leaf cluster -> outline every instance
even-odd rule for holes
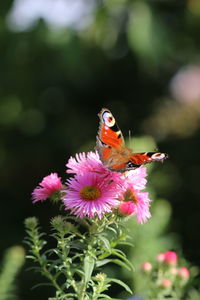
[[[127,235],[123,232],[119,221],[115,215],[101,219],[78,219],[72,216],[65,217],[57,216],[51,220],[52,233],[50,235],[56,242],[55,248],[50,247],[47,241],[44,237],[44,233],[41,232],[36,218],[30,218],[26,219],[25,223],[27,234],[26,242],[29,247],[29,258],[39,265],[33,269],[39,272],[48,279],[48,283],[55,288],[55,296],[50,300],[75,300],[73,299],[84,300],[113,299],[107,293],[110,286],[114,283],[123,287],[127,292],[132,293],[130,289],[125,283],[118,279],[113,278],[109,278],[106,274],[102,273],[102,267],[108,264],[115,264],[130,271],[134,268],[127,258],[124,252],[118,249],[117,245],[126,244]]]

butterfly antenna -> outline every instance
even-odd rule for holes
[[[129,137],[129,147],[131,147],[131,130],[128,131],[129,135],[128,133]]]

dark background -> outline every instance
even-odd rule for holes
[[[6,248],[16,244],[21,244],[25,234],[23,221],[26,217],[36,215],[45,228],[50,217],[55,214],[57,209],[46,202],[43,206],[31,204],[31,193],[44,176],[57,171],[61,176],[65,177],[65,164],[70,156],[81,150],[93,150],[98,127],[98,113],[103,106],[109,108],[115,116],[125,136],[130,128],[132,136],[150,135],[154,138],[160,151],[168,153],[170,158],[164,165],[155,167],[162,168],[164,185],[157,192],[159,196],[167,198],[174,209],[169,229],[178,234],[184,256],[195,265],[200,265],[199,243],[200,211],[200,157],[199,153],[200,143],[200,33],[200,5],[198,0],[189,0],[109,1],[85,1],[85,5],[92,5],[92,12],[86,25],[88,11],[70,24],[59,25],[60,16],[53,8],[49,10],[58,23],[50,21],[43,15],[38,14],[33,23],[24,24],[25,17],[35,10],[29,5],[19,17],[17,22],[13,17],[15,8],[14,1],[2,0],[0,4],[0,166],[1,204],[1,254]],[[30,288],[39,281],[37,275],[23,271],[18,279],[20,299],[46,299],[50,292],[44,288],[30,292]],[[82,7],[77,7],[74,12],[81,12]],[[74,1],[64,1],[70,5]],[[47,1],[46,7],[53,5]],[[71,9],[66,12],[66,19]]]

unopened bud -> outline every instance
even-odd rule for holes
[[[161,283],[161,284],[164,288],[168,288],[171,287],[172,284],[171,281],[170,281],[167,279],[163,279]]]
[[[183,267],[182,267],[178,269],[178,274],[181,278],[186,279],[190,277],[190,273],[188,269],[189,268]]]
[[[168,264],[170,265],[174,265],[176,264],[178,259],[177,254],[173,251],[168,251],[164,253],[165,257],[164,261]]]
[[[141,270],[147,273],[151,271],[152,269],[152,264],[148,262],[144,262],[141,266]]]

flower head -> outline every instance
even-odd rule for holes
[[[141,193],[140,190],[144,189],[147,181],[145,178],[146,176],[146,168],[142,167],[128,172],[124,174],[112,171],[105,167],[99,157],[98,152],[90,152],[86,154],[84,153],[76,154],[75,158],[70,158],[66,166],[68,167],[67,173],[74,173],[75,177],[67,181],[67,189],[66,194],[63,198],[66,208],[72,210],[70,211],[80,217],[86,216],[91,217],[95,215],[102,217],[103,212],[96,210],[97,203],[112,203],[115,199],[115,205],[120,203],[119,210],[123,215],[129,215],[136,214],[139,223],[146,222],[149,217],[150,218],[148,193]],[[106,192],[111,192],[110,200],[103,196]],[[107,209],[103,208],[103,211],[111,211],[111,206],[107,205]],[[86,182],[88,182],[92,180],[96,182],[91,184]],[[121,200],[124,202],[118,201],[116,200]],[[91,206],[93,211],[91,213]],[[105,199],[103,201],[99,199]]]
[[[71,157],[66,165],[68,169],[67,168],[67,173],[72,173],[79,174],[90,171],[102,173],[108,170],[108,169],[105,168],[102,163],[97,152],[88,152],[87,154],[83,152],[83,153],[76,154],[75,158]]]
[[[147,273],[151,272],[152,268],[153,268],[151,263],[149,262],[144,262],[141,266],[141,270],[146,273]]]
[[[120,200],[122,201],[120,204],[119,208],[119,212],[126,216],[129,215],[136,215],[138,223],[142,223],[147,221],[151,216],[149,209],[150,205],[150,200],[148,197],[148,193],[146,192],[139,192],[144,189],[147,181],[145,178],[147,174],[146,172],[146,168],[142,167],[125,173],[124,178],[123,186],[125,191],[120,195]]]
[[[170,288],[172,286],[172,282],[171,281],[167,279],[163,279],[161,282],[161,286],[165,288]]]
[[[176,252],[172,251],[167,251],[163,254],[165,254],[165,258],[164,260],[167,264],[171,265],[175,265],[177,262],[178,258]]]
[[[41,201],[45,200],[49,197],[55,192],[60,190],[62,188],[62,184],[61,179],[62,178],[58,177],[57,173],[51,173],[51,174],[43,178],[42,182],[40,182],[38,187],[34,189],[32,193],[32,197],[33,203],[38,202],[36,201]]]
[[[72,213],[81,218],[85,216],[92,218],[96,216],[100,218],[106,213],[109,212],[118,205],[119,201],[117,199],[118,193],[121,192],[121,188],[116,181],[113,180],[113,176],[109,176],[103,177],[99,174],[94,172],[87,172],[84,174],[78,174],[73,178],[69,179],[67,182],[67,190],[63,191],[65,193],[63,197],[63,201],[66,208],[70,210]]]
[[[165,253],[161,253],[157,254],[156,258],[159,263],[160,263],[164,262],[165,258]]]
[[[122,214],[127,215],[136,215],[138,223],[142,223],[147,221],[151,216],[149,209],[150,205],[150,200],[148,197],[148,193],[146,192],[141,192],[138,190],[134,190],[134,188],[133,187],[129,187],[121,196],[121,200],[123,200],[119,206],[119,210]]]
[[[141,167],[134,170],[131,170],[126,173],[125,172],[124,179],[124,183],[125,189],[129,188],[130,187],[134,187],[134,190],[142,190],[145,188],[147,181],[145,178],[147,175],[146,169],[145,167]]]
[[[180,267],[178,270],[178,275],[183,279],[188,279],[190,276],[190,272],[187,267]]]

